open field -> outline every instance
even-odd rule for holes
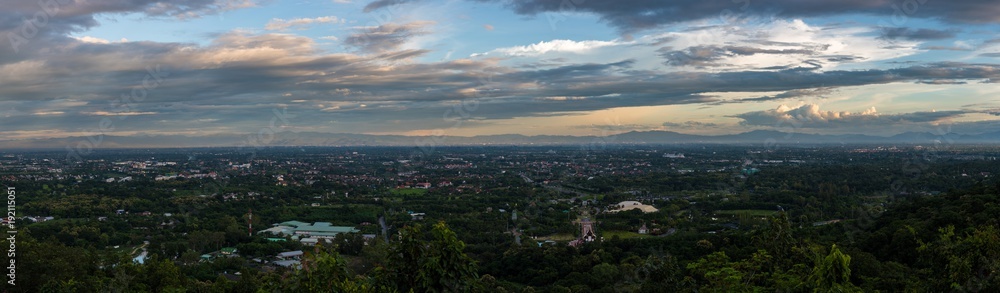
[[[396,188],[398,189],[393,189],[389,192],[394,195],[422,195],[426,194],[428,190],[427,189],[409,188]]]
[[[777,213],[777,211],[771,210],[753,210],[747,209],[749,210],[721,210],[713,212],[717,215],[736,216],[740,215],[745,214],[752,216],[764,217],[773,215]]]

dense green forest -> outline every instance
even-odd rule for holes
[[[566,246],[508,245],[499,258],[478,262],[466,254],[466,245],[442,222],[425,227],[419,223],[403,228],[398,239],[351,248],[345,238],[343,245],[309,248],[302,269],[266,272],[247,269],[248,260],[240,258],[220,259],[210,263],[153,257],[141,266],[122,253],[102,252],[90,246],[64,243],[57,238],[37,239],[30,235],[40,233],[31,229],[18,238],[19,265],[17,286],[7,286],[4,290],[26,292],[256,292],[381,292],[504,291],[593,292],[732,292],[736,291],[827,292],[915,291],[920,292],[991,292],[1000,289],[1000,235],[998,225],[1000,195],[996,186],[977,186],[971,189],[899,201],[865,228],[857,231],[846,222],[819,227],[791,225],[786,214],[778,214],[756,229],[745,233],[704,238],[694,234],[660,239],[609,239],[577,248]],[[236,281],[212,274],[215,269],[228,269],[231,273],[242,272]],[[86,231],[73,231],[81,240]]]

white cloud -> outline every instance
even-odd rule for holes
[[[716,56],[710,60],[713,69],[722,70],[739,70],[765,68],[794,67],[821,67],[821,70],[830,70],[838,67],[861,62],[871,62],[897,58],[919,53],[919,41],[897,40],[889,41],[872,38],[871,34],[876,33],[878,29],[865,26],[834,26],[826,27],[809,25],[801,19],[741,23],[740,25],[703,27],[685,31],[671,32],[643,37],[640,42],[660,46],[665,51],[683,52],[692,48],[716,48]],[[739,52],[731,52],[724,48],[753,48],[757,53]],[[680,62],[680,65],[705,66],[705,62]],[[694,50],[695,53],[704,51]]]
[[[108,40],[89,36],[84,36],[82,37],[72,37],[72,38],[80,41],[86,43],[107,44],[112,43]]]
[[[489,52],[472,54],[472,57],[491,55],[516,56],[537,56],[549,53],[557,53],[564,52],[581,54],[599,48],[624,44],[624,43],[617,40],[609,41],[587,40],[583,41],[579,41],[556,39],[558,40],[545,41],[529,45],[495,49]]]
[[[796,108],[782,105],[774,109],[744,113],[733,116],[743,120],[742,124],[754,126],[788,127],[797,128],[829,128],[890,127],[896,125],[923,123],[931,124],[968,114],[975,111],[940,111],[918,112],[895,114],[879,114],[874,106],[859,112],[839,111],[828,111],[820,110],[820,106],[815,104],[806,104]]]
[[[685,23],[669,31],[657,32],[636,37],[630,40],[621,39],[607,40],[568,40],[560,39],[519,46],[499,48],[485,52],[474,54],[470,57],[516,57],[506,63],[543,65],[545,59],[561,59],[574,63],[594,63],[607,62],[610,55],[615,60],[631,59],[636,61],[633,68],[637,70],[680,71],[690,71],[694,69],[708,69],[712,72],[720,72],[750,70],[776,70],[800,67],[813,68],[817,71],[867,69],[874,62],[889,60],[921,53],[921,41],[905,40],[883,40],[871,36],[878,33],[878,29],[869,26],[852,24],[828,26],[812,25],[802,20],[781,20],[762,19],[748,21],[733,25],[723,24]]]
[[[265,30],[286,30],[295,27],[295,28],[304,29],[304,27],[320,23],[344,23],[345,21],[335,16],[323,16],[325,17],[307,18],[297,18],[288,20],[276,18],[273,19],[265,25]]]

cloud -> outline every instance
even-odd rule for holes
[[[920,123],[932,123],[954,118],[971,113],[967,111],[945,111],[917,112],[897,114],[879,114],[874,106],[861,112],[835,111],[822,111],[817,104],[807,104],[797,108],[793,108],[783,105],[771,110],[749,112],[733,116],[742,120],[741,124],[751,126],[787,127],[802,128],[867,128],[872,126],[885,127],[894,125]]]
[[[558,39],[556,40],[539,42],[531,45],[500,48],[484,53],[471,54],[472,57],[491,55],[514,56],[537,56],[549,53],[564,52],[581,54],[598,48],[619,45],[623,42],[615,41],[600,41],[594,40],[578,41]]]
[[[925,28],[918,29],[914,29],[902,27],[890,27],[888,28],[882,28],[881,33],[881,38],[893,40],[897,39],[916,40],[920,41],[929,40],[937,40],[954,38],[958,31],[956,30],[946,30],[924,29]]]
[[[4,40],[4,45],[0,47],[0,65],[31,59],[55,47],[60,47],[68,42],[75,41],[67,35],[84,32],[99,25],[97,15],[129,14],[133,13],[155,18],[191,19],[232,10],[256,6],[256,2],[251,0],[197,0],[155,1],[87,0],[89,1],[51,1],[57,6],[44,11],[38,2],[14,1],[4,1],[0,10],[0,34]],[[37,13],[45,17],[45,25],[36,27],[38,32],[26,36],[23,31],[30,23],[29,19]],[[95,38],[82,37],[82,41],[100,41]],[[16,35],[17,42],[11,42]]]
[[[431,33],[426,29],[436,23],[429,21],[418,21],[402,24],[388,23],[373,27],[361,27],[355,28],[355,32],[344,39],[344,44],[355,47],[364,52],[383,52],[396,50],[402,46],[412,38],[416,36],[425,35]]]
[[[383,8],[413,2],[420,1],[418,0],[376,0],[366,5],[363,9],[364,12],[369,12]]]
[[[691,121],[687,121],[682,123],[670,122],[665,122],[661,125],[668,128],[678,128],[695,129],[712,128],[719,127],[721,124],[707,122]]]
[[[926,47],[922,47],[922,49],[927,50],[932,50],[951,51],[972,51],[972,48],[967,47],[955,46],[924,46]]]
[[[151,115],[158,114],[155,112],[117,112],[99,111],[94,112],[89,112],[83,113],[84,115],[101,116],[132,116],[147,115]]]
[[[698,68],[722,66],[732,66],[734,62],[725,62],[741,56],[768,55],[788,55],[778,57],[783,59],[793,55],[800,58],[811,57],[825,58],[828,62],[849,62],[864,58],[856,56],[830,55],[820,57],[820,53],[830,46],[813,46],[798,48],[777,49],[743,46],[725,46],[701,45],[674,51],[672,47],[664,47],[657,50],[665,61],[662,63],[671,66],[689,66]],[[814,67],[823,67],[816,61],[812,61]],[[806,59],[802,63],[808,63]]]
[[[572,128],[583,129],[587,129],[600,131],[607,132],[618,133],[634,131],[644,131],[655,130],[659,128],[654,125],[636,124],[630,124],[610,123],[608,124],[602,124],[580,125],[575,126]]]
[[[993,0],[917,1],[901,3],[890,0],[852,0],[842,1],[808,0],[778,0],[762,2],[752,1],[711,0],[693,1],[660,1],[638,0],[604,1],[528,0],[519,1],[499,0],[490,1],[503,3],[517,13],[524,15],[542,15],[551,20],[563,19],[572,14],[586,13],[596,15],[610,25],[626,33],[653,28],[665,25],[698,20],[718,20],[728,22],[739,22],[741,17],[758,16],[785,18],[818,17],[851,14],[865,14],[885,17],[885,22],[889,24],[901,23],[908,18],[920,18],[937,19],[951,23],[1000,23],[1000,8]]]
[[[966,84],[969,82],[958,80],[952,80],[943,79],[939,80],[921,80],[916,82],[916,83],[933,85],[955,85]]]
[[[748,103],[746,102],[764,102],[778,100],[792,99],[806,97],[820,97],[832,94],[834,89],[827,87],[821,87],[823,88],[801,89],[790,90],[779,94],[767,96],[721,101],[714,104]]]
[[[877,32],[873,27],[818,26],[810,25],[801,20],[774,20],[742,25],[726,25],[699,27],[690,30],[669,32],[640,37],[634,43],[652,47],[650,56],[661,60],[666,70],[689,70],[693,68],[710,68],[714,71],[725,71],[755,69],[768,70],[777,70],[802,67],[826,70],[854,65],[862,61],[869,62],[899,58],[919,53],[918,42],[903,40],[893,42],[894,48],[888,48],[885,41],[875,39],[870,35]],[[628,51],[643,51],[637,48]]]
[[[679,50],[671,50],[670,46],[661,48],[661,56],[666,60],[664,64],[673,66],[682,66],[705,67],[716,66],[718,61],[725,57],[732,56],[732,54],[726,50],[715,46],[697,46]]]
[[[484,24],[483,26],[485,29],[489,31],[493,31],[494,30],[494,26],[489,24]]]
[[[671,32],[632,40],[588,41],[556,40],[495,50],[480,58],[430,62],[414,60],[430,51],[411,47],[413,37],[428,33],[431,22],[395,23],[357,29],[342,41],[360,49],[356,52],[328,52],[317,39],[290,34],[235,31],[213,35],[208,44],[140,42],[89,42],[64,36],[32,40],[46,45],[44,57],[31,51],[0,56],[0,72],[18,72],[4,77],[0,90],[0,109],[17,109],[0,115],[0,125],[33,134],[49,128],[78,133],[96,128],[101,118],[114,116],[116,133],[145,132],[253,132],[267,126],[274,109],[284,109],[295,115],[296,128],[312,127],[331,132],[367,132],[450,127],[454,119],[478,121],[483,126],[493,119],[564,116],[611,108],[716,103],[724,100],[716,93],[757,92],[768,94],[731,102],[746,103],[824,94],[821,89],[901,82],[951,83],[989,80],[1000,81],[1000,65],[972,63],[919,63],[888,69],[868,68],[835,70],[802,65],[829,59],[888,58],[875,53],[847,50],[863,47],[821,34],[835,29],[812,28],[795,21],[779,21],[767,36],[732,33],[706,44],[722,52],[719,58],[749,58],[730,68],[702,73],[685,68],[665,70],[647,67],[647,63],[662,67],[655,52],[648,61],[617,52],[626,48],[652,52],[664,46],[695,47],[692,32]],[[141,85],[148,72],[159,65],[167,75],[157,87],[146,90],[142,101],[130,104],[127,111],[113,102]],[[547,63],[535,67],[504,63],[510,55],[536,56]],[[466,118],[440,119],[444,113],[456,113],[454,106],[474,103]],[[770,69],[753,69],[767,65],[783,66]],[[870,34],[872,30],[856,30],[854,34]],[[62,113],[29,117],[33,113]]]
[[[314,24],[325,23],[344,23],[345,21],[334,16],[322,16],[324,17],[308,18],[298,18],[287,20],[275,18],[268,22],[265,26],[265,30],[286,30],[292,28],[303,29]]]
[[[108,44],[111,42],[107,40],[94,37],[86,36],[82,36],[84,37],[73,37],[73,38],[82,42],[89,43]]]
[[[670,47],[659,48],[660,56],[666,60],[664,64],[672,66],[679,66],[708,67],[726,65],[730,63],[721,64],[720,61],[730,57],[743,56],[751,56],[759,54],[778,55],[816,55],[826,47],[811,49],[813,48],[775,49],[761,48],[745,46],[699,46],[689,47],[682,50],[674,50]],[[827,61],[836,62],[847,61],[852,60],[853,56],[833,56]]]

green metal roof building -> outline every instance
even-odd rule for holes
[[[236,253],[237,249],[238,248],[232,247],[224,247],[221,249],[221,253],[224,255],[231,255]]]
[[[332,238],[341,233],[346,233],[361,232],[357,229],[349,226],[334,226],[328,222],[307,223],[298,221],[288,221],[277,224],[276,227],[260,232],[270,232],[275,234],[294,235],[302,237],[309,237]]]

